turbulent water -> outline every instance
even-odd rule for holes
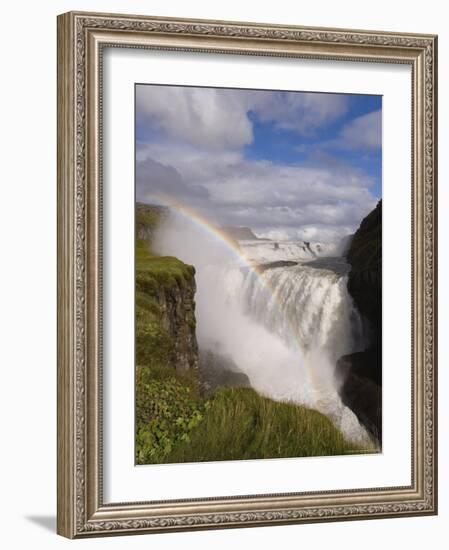
[[[307,258],[278,254],[279,248],[274,249],[273,243],[240,242],[242,252],[259,250],[258,258],[276,251],[276,260],[296,260],[298,264],[278,267],[266,267],[261,274],[232,256],[227,256],[200,233],[195,232],[190,243],[187,231],[180,233],[178,227],[176,240],[170,236],[170,231],[166,229],[159,241],[159,252],[175,255],[196,267],[197,294],[196,298],[197,336],[200,349],[209,349],[230,359],[249,379],[252,387],[260,393],[276,400],[293,402],[313,408],[327,415],[349,440],[360,444],[369,443],[369,437],[352,411],[341,402],[338,392],[340,382],[336,375],[335,367],[338,357],[363,348],[360,319],[347,290],[347,266],[341,258],[318,258],[311,246]],[[294,243],[290,251],[298,245]]]
[[[240,241],[240,245],[244,250],[246,257],[251,261],[262,263],[272,262],[282,260],[312,260],[318,257],[335,255],[338,251],[338,246],[334,244],[322,243],[311,243],[304,241],[277,241],[247,240],[245,241]]]

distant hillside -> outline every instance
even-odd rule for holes
[[[142,240],[146,241],[148,245],[150,245],[157,227],[162,220],[167,217],[169,213],[169,209],[164,206],[148,204],[137,202],[136,205],[136,238]]]
[[[220,229],[232,238],[236,240],[268,240],[266,239],[261,239],[254,234],[251,228],[247,227],[224,226]]]

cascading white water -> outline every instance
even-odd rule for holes
[[[261,240],[252,240],[240,241],[240,245],[244,248],[246,257],[252,261],[259,263],[265,263],[280,260],[312,260],[317,257],[337,255],[340,247],[332,243],[311,243],[303,241],[265,241]]]
[[[357,350],[361,343],[361,331],[360,320],[346,287],[346,276],[342,273],[302,264],[267,269],[260,275],[240,263],[200,231],[178,226],[172,223],[165,226],[158,236],[156,245],[159,252],[177,256],[182,260],[195,265],[197,289],[196,300],[197,336],[200,349],[209,349],[230,359],[249,379],[252,387],[260,393],[276,400],[293,402],[313,408],[327,415],[349,440],[359,444],[368,444],[371,440],[352,411],[342,403],[338,393],[339,382],[335,372],[336,361],[340,356]]]
[[[290,346],[298,346],[304,354],[318,349],[334,362],[343,355],[352,352],[356,348],[362,334],[359,316],[347,291],[347,277],[324,269],[318,269],[304,265],[298,265],[268,269],[262,274],[266,285],[262,284],[252,271],[248,271],[244,281],[242,297],[250,314],[262,322],[269,330],[277,333]]]
[[[199,290],[197,301],[198,337],[200,347],[213,350],[230,358],[248,377],[255,390],[275,400],[293,402],[313,408],[327,415],[349,440],[361,444],[369,442],[369,437],[351,410],[342,403],[338,393],[339,381],[335,372],[336,361],[342,355],[356,351],[361,332],[360,319],[346,288],[346,276],[336,274],[331,271],[304,266],[282,267],[266,270],[260,279],[254,272],[235,267],[215,266],[199,268],[197,277]],[[210,281],[215,281],[216,292],[201,294],[200,289],[210,287]]]

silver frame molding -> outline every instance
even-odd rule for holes
[[[71,12],[58,16],[58,509],[57,532],[69,538],[200,529],[208,529],[390,517],[437,514],[437,223],[436,215],[437,186],[437,36],[429,35],[313,28],[246,23]],[[102,494],[102,344],[101,297],[102,293],[101,214],[102,188],[101,127],[102,51],[104,47],[148,48],[216,53],[408,64],[412,70],[412,256],[412,420],[412,485],[403,487],[297,493],[151,502],[137,503],[104,504]]]

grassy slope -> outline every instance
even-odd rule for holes
[[[137,464],[185,462],[263,458],[335,455],[356,451],[325,416],[315,411],[287,403],[278,403],[257,394],[254,390],[247,388],[220,389],[209,401],[199,395],[196,373],[177,373],[173,365],[173,343],[169,334],[164,330],[156,297],[160,288],[180,284],[192,275],[194,268],[173,257],[161,257],[153,255],[146,241],[136,240],[136,426],[136,460]],[[140,212],[137,217],[137,223],[153,227],[157,222],[157,215]]]
[[[164,458],[164,463],[248,459],[339,455],[357,451],[344,440],[343,436],[324,415],[306,408],[287,403],[280,403],[261,396],[249,388],[231,388],[218,390],[204,414],[204,419],[190,435],[189,440],[182,443]]]

